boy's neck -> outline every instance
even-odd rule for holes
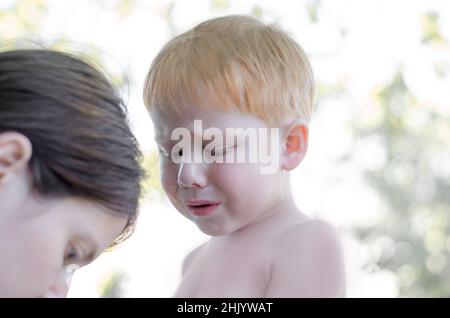
[[[266,223],[270,223],[274,222],[278,220],[290,218],[296,216],[298,216],[300,212],[296,205],[291,192],[288,192],[285,196],[278,201],[269,209],[260,215],[260,216],[245,227],[262,225]]]

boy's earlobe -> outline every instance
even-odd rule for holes
[[[282,168],[289,171],[297,167],[303,159],[305,157],[308,145],[309,128],[307,123],[303,120],[297,119],[290,124],[286,126],[284,144],[282,163]]]
[[[28,138],[21,134],[16,132],[6,132],[4,133],[0,133],[0,181],[2,181],[9,171],[16,170],[28,165],[28,163],[31,158],[32,151],[32,147],[31,143]]]

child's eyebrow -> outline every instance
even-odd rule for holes
[[[169,141],[170,142],[164,141],[156,141],[156,142],[158,146],[158,147],[167,148],[171,148],[173,143]]]

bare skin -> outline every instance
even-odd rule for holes
[[[292,201],[288,199],[277,207],[280,211],[273,216],[224,237],[214,237],[208,242],[202,245],[193,251],[187,256],[183,265],[183,279],[174,297],[345,297],[345,287],[343,278],[342,257],[339,252],[338,242],[335,234],[329,224],[322,221],[313,220],[309,219],[299,211],[292,209]],[[311,251],[319,247],[323,248],[320,254],[313,255]],[[318,275],[322,276],[322,280],[317,280]],[[315,259],[310,258],[315,255]]]

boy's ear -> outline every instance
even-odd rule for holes
[[[282,168],[289,171],[292,170],[298,166],[305,156],[307,151],[308,146],[309,128],[307,122],[301,119],[297,119],[285,126],[285,132],[283,141],[282,158]]]
[[[30,140],[22,134],[15,132],[5,132],[0,134],[0,183],[4,182],[8,175],[18,170],[27,168],[29,162],[32,154],[32,146]]]

